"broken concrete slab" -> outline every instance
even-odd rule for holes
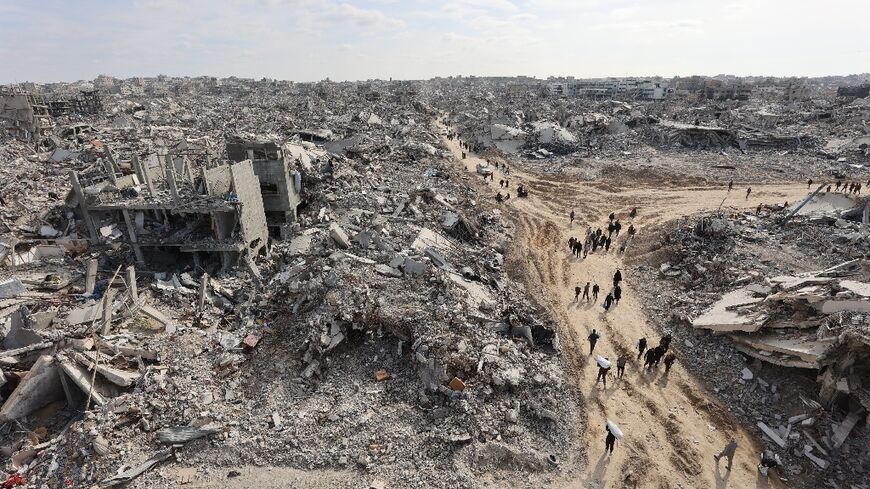
[[[7,350],[14,350],[45,342],[43,336],[29,327],[32,323],[28,308],[24,306],[20,306],[6,317],[3,323],[2,330],[6,332],[3,341],[3,347]]]
[[[51,403],[65,398],[60,376],[54,360],[51,356],[45,355],[39,357],[29,371],[21,380],[17,387],[5,402],[0,410],[0,421],[9,421],[23,417]]]
[[[58,358],[57,362],[62,370],[79,388],[86,396],[90,394],[91,400],[97,405],[101,406],[106,404],[107,400],[97,389],[91,382],[91,375],[83,368],[64,358]]]
[[[796,357],[810,364],[817,366],[818,359],[830,345],[832,341],[819,341],[813,337],[796,335],[762,334],[758,335],[740,334],[729,335],[734,341],[758,350],[773,352]]]
[[[375,271],[380,274],[385,276],[394,278],[398,278],[402,277],[402,272],[397,269],[385,264],[377,264],[375,267]]]
[[[95,303],[81,308],[72,310],[67,314],[66,321],[69,325],[75,325],[94,321],[100,319],[102,316],[103,309],[102,300]]]
[[[759,303],[764,300],[746,287],[725,294],[706,312],[692,321],[693,327],[708,329],[718,332],[732,332],[736,331],[753,332],[760,330],[766,320],[766,316],[746,307]]]
[[[17,277],[13,277],[0,282],[0,299],[7,299],[14,298],[26,293],[27,291],[22,282]]]
[[[98,353],[88,351],[84,352],[75,352],[71,355],[79,364],[91,371],[96,367],[97,372],[110,382],[121,387],[129,387],[138,380],[142,375],[138,372],[126,371],[108,366],[104,358],[101,363],[97,364],[96,360]]]
[[[351,243],[349,238],[346,232],[336,223],[332,223],[329,228],[329,234],[332,239],[340,248],[347,249],[351,247]]]
[[[870,300],[864,300],[854,299],[852,300],[829,300],[822,302],[816,306],[818,310],[824,314],[834,314],[840,312],[870,312]]]
[[[415,260],[409,257],[406,257],[402,265],[403,272],[407,275],[411,275],[418,276],[424,274],[426,270],[426,265]]]
[[[823,277],[812,275],[807,275],[805,276],[779,276],[769,279],[773,283],[778,284],[781,289],[785,291],[790,291],[813,285],[829,284],[835,280],[831,277]]]
[[[156,321],[165,328],[167,328],[174,323],[157,309],[149,305],[143,305],[139,311],[146,316]]]
[[[782,448],[786,448],[786,443],[778,433],[774,430],[769,427],[764,423],[759,421],[757,425],[762,432],[778,445]]]
[[[829,462],[816,456],[812,453],[812,445],[805,445],[803,453],[808,458],[821,469],[825,469],[829,466]]]
[[[451,241],[446,237],[428,228],[425,227],[420,229],[418,234],[411,246],[415,251],[422,252],[429,248],[434,248],[438,250],[450,250],[456,248]]]
[[[848,437],[852,430],[858,422],[864,415],[863,410],[852,410],[847,417],[837,426],[831,439],[834,448],[840,448]]]
[[[45,342],[33,344],[17,349],[0,351],[0,360],[7,362],[11,362],[19,355],[51,347],[53,343],[46,341]]]

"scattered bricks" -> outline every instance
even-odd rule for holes
[[[466,388],[466,384],[460,379],[457,377],[453,377],[453,378],[448,385],[448,386],[451,390],[458,391],[462,391]]]
[[[378,369],[375,374],[375,378],[377,382],[381,382],[389,379],[390,378],[390,374],[384,369]]]

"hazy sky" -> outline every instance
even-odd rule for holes
[[[870,18],[870,0],[406,0],[0,0],[0,83],[28,81],[69,81],[91,78],[102,73],[118,76],[189,75],[264,77],[302,81],[382,78],[413,79],[462,74],[596,77],[600,76],[717,74],[818,75],[870,72],[870,43],[865,22]]]

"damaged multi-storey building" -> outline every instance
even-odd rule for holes
[[[229,160],[237,162],[250,160],[259,183],[267,224],[272,235],[283,239],[289,237],[289,225],[297,218],[297,208],[301,202],[300,196],[302,183],[300,170],[296,166],[304,163],[299,157],[305,153],[298,148],[288,144],[280,147],[272,141],[252,141],[234,137],[227,141],[227,153]]]
[[[49,112],[52,117],[58,117],[67,116],[75,114],[80,115],[91,115],[96,114],[103,109],[101,93],[98,90],[92,89],[81,90],[77,95],[71,97],[57,98],[48,102],[48,108]]]
[[[135,158],[130,162],[135,172],[123,175],[119,164],[112,159],[106,160],[104,169],[88,172],[70,172],[73,190],[66,201],[76,209],[92,240],[109,242],[121,239],[129,243],[139,263],[174,262],[182,257],[189,257],[197,266],[210,258],[218,258],[222,268],[226,268],[263,251],[268,239],[260,185],[252,162],[248,160],[231,164],[221,164],[202,168],[195,175],[190,158],[169,154],[153,154],[143,160]]]
[[[0,130],[4,130],[13,137],[27,141],[37,141],[51,134],[54,124],[47,104],[42,96],[13,87],[0,87]]]

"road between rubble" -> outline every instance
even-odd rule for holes
[[[584,448],[588,463],[573,472],[578,475],[556,486],[567,488],[679,487],[714,488],[786,487],[779,481],[758,479],[756,465],[761,448],[755,433],[745,430],[715,399],[703,382],[682,367],[679,339],[673,343],[678,359],[667,377],[661,368],[650,373],[642,372],[642,362],[635,360],[637,339],[645,336],[654,347],[660,337],[635,299],[634,288],[653,284],[639,284],[623,269],[623,300],[606,315],[600,303],[611,289],[613,273],[624,266],[622,256],[616,252],[625,240],[630,208],[638,207],[636,240],[644,240],[658,224],[706,210],[755,208],[759,203],[778,204],[807,196],[805,184],[756,185],[747,200],[744,187],[727,192],[726,187],[680,186],[678,181],[652,187],[636,180],[621,186],[614,182],[573,180],[569,177],[547,175],[511,166],[509,176],[498,170],[491,184],[475,179],[482,197],[493,198],[497,191],[513,195],[501,208],[514,222],[516,230],[507,266],[515,265],[531,293],[539,292],[562,324],[563,350],[586,405],[577,407],[585,413],[587,429],[579,443]],[[623,224],[623,232],[607,254],[591,253],[585,260],[571,257],[566,244],[571,235],[583,239],[587,225],[606,230],[609,212],[616,212]],[[614,360],[622,353],[630,355],[624,378],[617,381],[615,365],[610,372],[607,388],[595,384],[598,369],[585,339],[594,327],[603,335],[594,352]],[[618,443],[612,457],[604,456],[605,423],[609,419],[617,423],[627,436]],[[713,455],[718,453],[733,435],[739,445],[731,473],[725,471],[725,460],[717,472]],[[574,287],[590,281],[602,287],[597,303],[574,302]],[[470,153],[463,161],[458,141],[443,140],[460,164],[473,174],[482,158]],[[516,199],[516,186],[523,183],[530,192],[530,198]],[[500,189],[498,181],[510,179],[510,189]],[[573,209],[578,217],[571,226],[568,213]]]

